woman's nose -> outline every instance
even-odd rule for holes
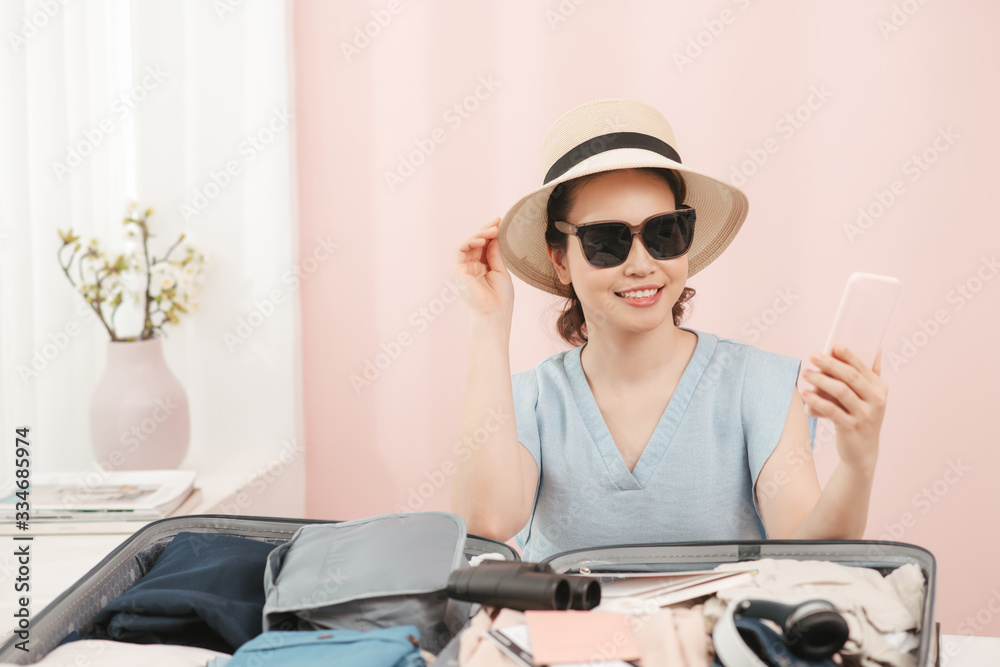
[[[655,260],[649,253],[639,235],[635,234],[632,239],[631,248],[624,264],[625,272],[637,273],[644,275],[652,271],[655,266]]]

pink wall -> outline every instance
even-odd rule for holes
[[[1000,596],[1000,524],[995,515],[999,456],[993,423],[1000,371],[995,332],[1000,324],[1000,279],[994,280],[1000,239],[992,203],[1000,143],[996,123],[998,52],[992,41],[1000,6],[986,3],[958,12],[955,4],[850,0],[841,3],[673,2],[326,2],[299,0],[295,15],[301,238],[303,256],[326,234],[340,245],[332,266],[303,285],[305,394],[309,516],[346,519],[403,509],[449,509],[448,472],[464,388],[468,343],[466,307],[448,291],[455,245],[541,181],[539,154],[543,133],[558,116],[581,102],[604,97],[635,97],[659,107],[672,122],[684,162],[742,185],[752,207],[742,232],[720,260],[689,283],[699,291],[688,326],[802,358],[821,347],[847,276],[857,270],[897,275],[904,285],[884,346],[883,374],[891,387],[867,537],[922,544],[936,555],[939,567],[938,614],[946,633],[1000,636],[1000,616],[989,609]],[[562,348],[551,327],[553,300],[516,281],[517,298],[511,350],[513,370],[523,370]],[[393,190],[383,177],[438,127],[445,141]],[[349,60],[341,50],[374,15],[387,24]],[[445,113],[491,78],[497,84],[465,119]],[[837,462],[831,433],[816,445],[822,480]],[[851,239],[845,227],[889,197],[881,213]],[[366,361],[384,365],[370,385],[354,389],[350,376],[363,374]],[[779,293],[790,294],[791,306],[781,315],[771,310]],[[923,171],[912,160],[925,152],[932,163]],[[690,47],[691,62],[676,59]],[[802,122],[781,121],[799,112]]]

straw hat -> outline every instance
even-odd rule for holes
[[[587,103],[566,113],[551,126],[544,139],[542,150],[543,185],[523,197],[512,206],[500,223],[498,237],[503,258],[508,270],[525,282],[553,294],[569,296],[569,287],[560,283],[546,251],[545,232],[547,221],[546,209],[549,196],[556,185],[581,176],[620,169],[643,167],[660,167],[682,172],[687,191],[684,203],[696,209],[697,218],[692,245],[688,253],[689,263],[688,277],[692,276],[716,259],[731,242],[740,228],[748,212],[747,196],[739,189],[681,164],[671,126],[660,112],[647,104],[627,99],[606,99]]]

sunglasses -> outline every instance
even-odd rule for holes
[[[687,253],[691,245],[696,217],[695,209],[689,206],[679,206],[677,210],[653,215],[638,225],[631,225],[622,221],[602,221],[575,225],[562,221],[554,221],[556,228],[564,233],[577,236],[580,240],[584,255],[589,264],[597,268],[608,268],[621,265],[629,255],[634,237],[640,236],[648,252],[654,259],[662,260],[680,257]]]

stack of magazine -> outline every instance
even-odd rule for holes
[[[133,471],[54,473],[34,472],[28,494],[29,514],[28,523],[32,532],[79,532],[83,530],[99,532],[114,532],[112,523],[131,522],[148,522],[183,513],[198,503],[201,494],[194,486],[196,472],[180,470],[143,470]],[[18,515],[20,498],[16,495],[19,490],[12,484],[0,492],[0,522],[11,523],[24,517]]]

